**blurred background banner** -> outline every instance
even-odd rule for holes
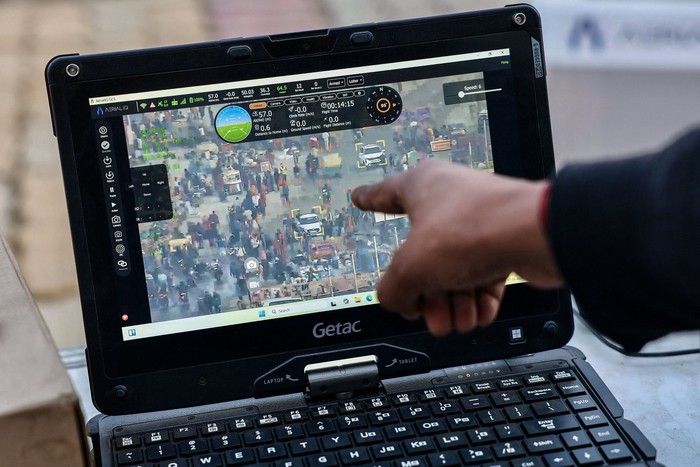
[[[540,11],[543,22],[546,59],[550,67],[602,68],[628,68],[670,70],[700,70],[700,3],[685,2],[584,1],[532,0],[532,4]]]

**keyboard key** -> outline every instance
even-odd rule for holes
[[[379,425],[383,425],[393,423],[398,423],[399,419],[397,412],[393,409],[388,409],[390,410],[377,411],[370,413],[368,417],[370,424],[375,426]]]
[[[255,457],[253,449],[248,448],[244,448],[239,450],[229,451],[225,454],[226,464],[230,466],[235,465],[249,464],[255,461]]]
[[[548,383],[549,381],[545,374],[532,374],[523,378],[526,385],[531,386],[533,386]]]
[[[514,389],[522,387],[522,384],[518,379],[514,378],[506,378],[498,381],[498,385],[501,390]]]
[[[181,440],[194,438],[198,436],[196,427],[190,426],[185,427],[180,427],[173,430],[173,440]]]
[[[261,460],[272,460],[279,459],[287,457],[287,453],[286,449],[284,445],[279,443],[275,443],[264,446],[257,447],[258,455]]]
[[[571,396],[585,394],[586,391],[582,384],[577,380],[571,380],[573,381],[564,382],[557,384],[557,389],[558,387],[560,393],[564,396]]]
[[[394,465],[398,467],[425,467],[429,465],[421,458],[405,458],[394,461]]]
[[[550,379],[554,382],[568,381],[576,378],[572,371],[568,370],[559,370],[549,374]]]
[[[301,424],[289,424],[287,425],[279,426],[274,429],[274,432],[278,440],[285,440],[298,438],[306,436]]]
[[[275,467],[304,467],[304,461],[301,459],[290,459],[292,460],[279,461],[275,463]]]
[[[461,397],[467,395],[468,391],[465,385],[453,385],[445,389],[445,393],[448,398],[452,398]]]
[[[308,415],[305,411],[297,410],[292,410],[285,413],[284,417],[287,422],[290,423],[305,421],[309,419]]]
[[[532,418],[532,415],[529,408],[524,405],[516,405],[518,406],[507,407],[503,410],[507,416],[509,420],[513,422],[522,420]]]
[[[472,448],[461,449],[459,452],[460,456],[464,462],[464,463],[469,465],[474,464],[480,464],[488,462],[492,460],[493,456],[487,448],[477,448]]]
[[[490,428],[477,428],[465,431],[472,445],[473,444],[481,444],[494,442],[496,440],[495,436]]]
[[[492,409],[488,410],[482,410],[477,413],[478,418],[481,422],[482,425],[492,425],[502,423],[504,423],[506,420],[504,413],[498,409]]]
[[[239,419],[235,419],[229,424],[229,428],[234,431],[239,431],[248,429],[253,428],[254,424],[252,418],[243,418]]]
[[[500,392],[493,393],[489,396],[496,407],[502,407],[510,405],[520,404],[521,400],[516,391],[502,391]]]
[[[423,402],[428,402],[442,399],[442,395],[440,391],[435,389],[428,389],[419,392],[418,395],[419,400]]]
[[[441,420],[425,420],[427,421],[417,422],[416,424],[420,435],[428,435],[440,433],[447,431],[447,429],[444,424]]]
[[[152,444],[156,444],[165,442],[169,440],[169,436],[167,432],[163,431],[158,431],[154,432],[150,432],[145,435],[145,442],[147,445]]]
[[[334,467],[338,465],[335,455],[331,453],[317,455],[311,456],[306,458],[307,465],[310,467]]]
[[[174,446],[169,444],[165,444],[148,447],[146,450],[146,458],[150,461],[158,461],[162,460],[176,457],[176,454]]]
[[[207,455],[197,456],[192,459],[192,465],[195,466],[220,467],[223,467],[222,457],[218,454],[209,454]]]
[[[592,410],[594,411],[589,411],[578,414],[579,419],[584,426],[588,428],[599,426],[607,424],[607,420],[604,414],[599,410]]]
[[[587,395],[579,396],[567,398],[567,402],[573,411],[577,412],[589,410],[597,409],[597,405],[591,397]]]
[[[242,446],[237,434],[225,434],[223,435],[217,435],[211,438],[211,443],[213,450],[225,450]]]
[[[431,415],[427,407],[423,406],[416,405],[414,406],[401,407],[399,410],[402,419],[406,421],[421,419],[430,417]]]
[[[409,393],[402,393],[400,394],[396,394],[389,397],[389,398],[394,405],[400,406],[408,404],[411,404],[416,402],[414,395]]]
[[[464,436],[460,433],[448,433],[436,437],[437,442],[440,450],[444,450],[453,449],[459,447],[463,447],[467,446],[467,442]]]
[[[310,409],[310,412],[313,418],[321,418],[332,417],[336,415],[335,408],[334,406],[318,406]]]
[[[544,419],[534,420],[529,420],[522,423],[522,425],[528,435],[535,435],[557,433],[564,431],[567,431],[579,428],[578,422],[576,420],[573,415],[561,415]]]
[[[517,424],[505,424],[494,427],[496,434],[500,440],[504,441],[507,440],[522,438],[523,434],[521,430]]]
[[[207,436],[218,434],[222,434],[226,432],[225,427],[223,423],[211,422],[200,426],[199,430],[202,435]]]
[[[338,423],[341,430],[350,430],[367,427],[368,425],[365,415],[361,414],[356,414],[352,415],[347,415],[339,418]]]
[[[116,449],[131,449],[135,447],[141,446],[141,441],[139,436],[127,436],[121,437],[116,438],[114,442]]]
[[[490,404],[486,396],[482,395],[477,395],[475,396],[469,396],[460,398],[460,402],[465,410],[469,411],[484,408],[490,408]]]
[[[208,445],[206,441],[202,439],[190,439],[192,440],[182,441],[178,444],[178,449],[181,456],[205,453],[209,451]]]
[[[310,439],[294,441],[287,443],[291,451],[295,456],[316,453],[320,451],[318,443],[316,439],[310,438]]]
[[[352,442],[349,435],[345,433],[337,433],[335,434],[327,435],[321,438],[321,443],[324,448],[330,450],[334,450],[348,447],[352,446]]]
[[[261,417],[257,419],[257,426],[262,427],[268,427],[278,425],[283,422],[283,416],[279,415],[266,414]]]
[[[622,443],[617,443],[604,446],[600,448],[605,458],[608,462],[618,462],[632,460],[633,458],[632,454],[626,446]]]
[[[550,400],[546,401],[536,402],[532,404],[532,408],[537,416],[545,417],[564,413],[568,413],[569,411],[562,401],[558,400]]]
[[[313,435],[323,433],[329,433],[337,431],[334,422],[331,420],[326,419],[324,420],[311,421],[306,424],[306,427],[309,435]]]
[[[457,416],[451,416],[446,418],[447,422],[451,429],[456,430],[460,430],[464,429],[478,426],[475,417],[471,415],[459,415]]]
[[[567,448],[571,449],[575,448],[591,446],[591,443],[588,437],[583,430],[572,431],[574,432],[563,433],[561,436]]]
[[[158,465],[160,465],[168,467],[190,467],[192,464],[189,463],[187,459],[170,459]],[[139,467],[138,465],[134,467]]]
[[[394,425],[389,427],[385,427],[384,429],[387,435],[387,440],[398,440],[406,438],[416,436],[412,426],[409,424],[401,424],[399,425]]]
[[[429,465],[433,467],[442,466],[457,466],[462,465],[457,454],[453,452],[444,452],[446,453],[432,454],[428,456],[428,461]]]
[[[436,416],[442,416],[461,412],[462,411],[457,402],[458,401],[445,400],[447,401],[436,401],[429,404],[431,412]]]
[[[263,428],[246,432],[243,435],[243,439],[246,445],[255,445],[272,442],[272,435],[270,429]]]
[[[603,460],[596,448],[585,448],[581,449],[575,450],[571,453],[579,466],[583,466],[598,465],[603,464]]]
[[[379,397],[377,398],[373,398],[365,401],[365,407],[370,410],[387,408],[390,406],[387,399],[383,397]]]
[[[511,465],[514,467],[546,467],[539,459],[535,458],[525,458],[523,459],[519,459],[511,461]]]
[[[518,441],[512,441],[510,442],[498,443],[492,446],[494,452],[497,459],[509,459],[521,456],[526,454],[525,450],[522,444]]]
[[[367,429],[363,430],[357,430],[353,432],[353,436],[355,440],[356,444],[361,445],[370,444],[378,442],[383,441],[380,431],[376,429]]]
[[[608,425],[597,428],[589,429],[588,431],[594,443],[599,445],[604,444],[616,442],[620,441],[619,435],[617,433],[613,428]]]
[[[569,454],[565,452],[558,452],[544,455],[543,457],[548,467],[574,467],[575,465]]]
[[[125,450],[117,452],[117,462],[119,465],[132,464],[143,461],[143,453],[139,450]]]
[[[358,412],[362,410],[361,404],[350,401],[351,402],[345,402],[339,406],[338,411],[339,413],[344,415],[347,414]]]
[[[560,440],[556,436],[550,435],[541,437],[528,439],[524,441],[526,449],[532,454],[537,454],[563,450],[564,448]]]
[[[493,382],[481,382],[477,383],[472,383],[471,388],[472,393],[477,394],[485,393],[495,391],[497,388]]]
[[[352,465],[366,463],[370,461],[370,457],[367,448],[358,447],[360,448],[347,449],[340,452],[340,458],[341,464],[346,465]]]
[[[520,391],[525,401],[530,402],[541,400],[554,398],[558,396],[553,388],[555,387],[551,385],[540,386],[527,388]]]
[[[403,445],[406,452],[409,456],[431,452],[435,450],[435,446],[433,442],[430,438],[416,438],[418,439],[404,441]]]
[[[371,447],[372,452],[375,458],[379,460],[387,459],[391,459],[403,455],[400,445],[396,443],[387,443]]]

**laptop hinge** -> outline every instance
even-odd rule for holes
[[[310,364],[305,367],[304,371],[308,379],[308,384],[306,394],[308,398],[333,397],[340,399],[345,399],[351,397],[358,392],[369,391],[375,391],[381,387],[376,355],[368,355],[366,356],[356,357],[319,363]]]

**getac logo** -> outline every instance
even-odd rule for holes
[[[343,335],[347,334],[358,333],[362,331],[360,327],[361,322],[359,320],[354,322],[339,323],[326,325],[322,322],[316,324],[313,328],[313,333],[314,337],[319,338],[330,337],[336,335]]]

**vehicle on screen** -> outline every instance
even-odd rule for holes
[[[374,165],[382,165],[386,164],[386,157],[384,149],[379,146],[375,144],[368,144],[359,148],[359,162],[360,166],[368,167]]]
[[[318,236],[323,235],[323,228],[320,217],[316,214],[312,213],[300,215],[297,220],[297,226],[298,230],[312,236]]]

